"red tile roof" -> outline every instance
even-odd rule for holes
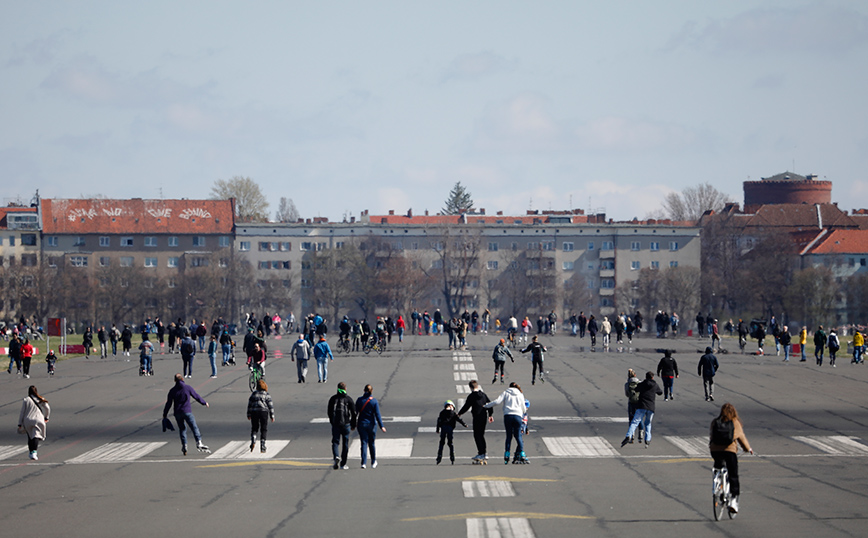
[[[100,199],[42,199],[43,234],[89,234],[94,233],[117,234],[127,233],[182,234],[231,234],[234,226],[233,200],[152,200],[134,199],[122,200]]]
[[[811,249],[810,254],[863,254],[868,253],[868,230],[834,230],[823,240]]]
[[[0,229],[6,229],[8,226],[8,222],[6,216],[10,213],[35,213],[37,208],[29,207],[13,207],[7,206],[5,207],[0,207]]]

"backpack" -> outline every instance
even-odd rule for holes
[[[629,390],[629,402],[634,404],[639,402],[640,394],[638,390],[638,386],[639,382],[637,381],[630,381],[628,386]]]
[[[352,413],[349,406],[353,405],[352,401],[344,397],[336,399],[333,412],[334,421],[336,424],[343,425],[351,424],[352,418]]]
[[[729,446],[734,441],[734,425],[732,421],[726,421],[719,417],[712,422],[711,431],[711,443],[720,446]]]
[[[180,351],[184,355],[192,355],[194,352],[194,345],[189,342],[182,342]]]

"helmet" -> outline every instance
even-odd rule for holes
[[[455,407],[454,402],[451,400],[446,400],[444,404],[444,408],[448,406],[450,406]]]
[[[530,401],[526,399],[525,402],[525,407],[528,408],[530,407]]]

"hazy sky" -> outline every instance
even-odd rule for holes
[[[742,182],[783,172],[814,173],[834,182],[833,197],[845,210],[868,206],[868,4],[863,1],[547,1],[185,2],[27,2],[0,0],[0,197],[29,201],[37,187],[43,197],[207,198],[215,181],[239,175],[253,178],[270,199],[272,216],[281,196],[292,198],[303,216],[340,220],[345,214],[438,211],[457,180],[487,212],[523,213],[528,209],[601,209],[614,219],[642,218],[659,207],[666,193],[707,182],[742,203]]]

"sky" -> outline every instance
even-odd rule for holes
[[[529,209],[602,211],[615,220],[642,219],[660,210],[665,195],[706,182],[743,204],[742,182],[789,171],[833,181],[832,199],[846,210],[868,206],[868,3],[861,1],[558,1],[322,2],[210,1],[89,2],[0,0],[0,199],[29,202],[37,189],[44,198],[209,198],[215,180],[250,176],[268,198],[272,217],[282,196],[293,200],[302,217],[326,217],[335,222],[369,209],[370,214],[438,212],[457,181],[487,213],[523,214]]]

